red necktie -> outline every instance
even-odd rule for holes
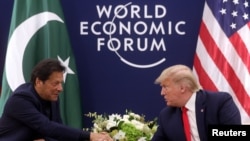
[[[188,119],[187,110],[189,110],[185,107],[182,107],[182,120],[183,118],[184,129],[187,141],[191,141],[190,127]]]

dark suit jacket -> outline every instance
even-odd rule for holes
[[[241,119],[239,111],[232,98],[228,93],[223,92],[215,93],[201,90],[196,93],[196,104],[195,102],[196,110],[196,115],[197,125],[199,136],[201,141],[207,141],[208,135],[208,125],[229,124],[236,124],[241,125]],[[159,120],[159,126],[152,140],[153,141],[186,141],[185,136],[181,113],[181,109],[179,108],[166,106],[160,113]]]
[[[59,106],[59,102],[50,102],[40,99],[34,88],[32,84],[28,83],[20,86],[15,91],[6,103],[2,117],[0,119],[0,141],[32,141],[39,138],[44,138],[48,141],[78,141],[83,138],[88,139],[89,137],[89,132],[83,132],[82,129],[76,129],[68,127],[63,125],[60,117]],[[46,110],[45,108],[47,104],[51,104],[51,109],[50,115],[46,114]]]

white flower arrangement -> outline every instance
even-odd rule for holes
[[[84,115],[91,118],[93,118],[93,126],[91,129],[91,131],[96,133],[101,132],[108,132],[112,138],[116,141],[150,141],[156,131],[157,127],[157,118],[151,121],[145,121],[145,116],[136,114],[131,111],[126,111],[126,113],[122,116],[119,114],[103,115],[95,113],[89,113]],[[89,129],[85,129],[83,130],[87,130]]]

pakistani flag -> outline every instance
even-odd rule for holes
[[[78,81],[76,69],[75,59],[72,52],[63,14],[59,0],[15,0],[13,10],[8,45],[6,55],[2,84],[2,90],[0,100],[0,115],[2,115],[3,109],[6,102],[11,93],[22,83],[30,81],[30,75],[33,67],[41,60],[47,58],[57,58],[66,67],[66,71],[64,75],[64,90],[60,97],[60,105],[62,118],[65,124],[71,126],[71,127],[82,128],[82,114]]]

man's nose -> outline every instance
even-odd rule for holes
[[[62,84],[59,84],[57,88],[57,90],[61,92],[62,90],[63,92],[63,88]]]
[[[165,95],[164,89],[162,87],[161,89],[161,94],[162,96]]]

